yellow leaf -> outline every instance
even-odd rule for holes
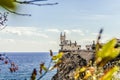
[[[7,9],[15,10],[16,7],[13,0],[0,0],[0,6],[4,8],[9,8]]]
[[[82,67],[81,69],[80,67],[80,72],[84,72],[86,69],[86,67]]]
[[[48,70],[44,64],[45,63],[41,63],[40,66],[40,74],[42,71],[43,70],[47,71]]]
[[[102,49],[98,51],[99,52],[95,55],[98,57],[100,57],[104,58],[111,55],[111,52],[115,45],[116,45],[117,41],[115,38],[111,40],[110,41],[103,45]]]
[[[52,60],[56,60],[62,58],[63,54],[63,52],[61,52],[56,55],[52,57]]]
[[[92,76],[91,72],[89,70],[87,71],[86,72],[86,73],[84,77],[85,80],[86,80],[91,76]]]
[[[113,52],[112,50],[111,58],[114,58],[118,56],[120,52],[120,48],[115,48],[117,49],[114,48]]]
[[[46,71],[47,71],[47,69],[43,64],[42,69]]]
[[[76,69],[74,73],[74,79],[77,80],[78,80],[78,79],[80,76],[80,68],[79,67],[77,68]]]
[[[59,61],[55,62],[55,65],[48,70],[52,70],[60,65],[62,62],[61,60],[57,60]]]
[[[117,40],[115,38],[109,41],[109,42],[104,45],[103,45],[102,49],[99,50],[96,55],[96,63],[100,63],[101,67],[102,66],[110,60],[111,60],[118,56],[120,52],[120,48],[114,48],[117,42]]]
[[[113,73],[119,70],[120,69],[116,66],[115,66],[111,69],[98,80],[112,80]]]
[[[77,80],[78,80],[79,76],[80,76],[79,73],[75,73],[74,75],[74,79]]]
[[[57,56],[53,56],[52,59],[53,60],[57,60]]]

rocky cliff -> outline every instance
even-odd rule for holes
[[[92,57],[92,53],[91,55],[90,51],[82,51],[80,52],[68,52],[64,53],[64,54],[61,60],[62,60],[62,63],[58,66],[57,71],[57,73],[53,76],[52,80],[74,80],[74,71],[75,71],[77,67],[81,67],[87,65],[87,61]]]
[[[94,58],[92,57],[94,56],[92,51],[83,50],[79,52],[68,52],[64,53],[63,57],[61,58],[62,62],[57,68],[57,72],[53,77],[51,80],[74,80],[74,71],[79,67],[86,66],[89,60]],[[120,60],[120,56],[118,56],[118,57],[108,62],[103,68],[106,69],[111,67],[115,65],[117,60],[118,62]],[[120,66],[120,63],[117,64]]]

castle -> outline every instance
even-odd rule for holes
[[[65,31],[63,35],[61,31],[60,38],[60,45],[58,45],[62,48],[58,51],[67,52],[72,52],[70,51],[74,52],[77,51],[77,52],[81,51],[81,45],[78,45],[76,41],[73,43],[72,44],[71,40],[67,40],[66,37]],[[86,45],[86,49],[89,50],[93,50],[95,46],[95,43],[94,40],[92,45]]]
[[[79,51],[81,49],[81,45],[77,45],[77,44],[76,40],[73,44],[71,41],[72,40],[66,40],[66,34],[64,33],[63,35],[61,32],[60,37],[60,47],[61,47],[60,51],[66,52],[75,51]]]
[[[82,48],[81,50],[81,45],[78,45],[76,41],[73,43],[72,44],[71,40],[67,40],[66,37],[65,31],[63,35],[61,31],[60,38],[60,45],[59,46],[61,47],[59,51],[59,52],[63,51],[61,52],[79,52],[84,50]],[[90,45],[86,45],[86,50],[83,51],[89,51],[94,52],[95,50],[96,44],[94,40],[93,43]],[[117,43],[115,47],[120,47],[120,39],[117,39]],[[105,43],[101,43],[101,47],[103,44]]]

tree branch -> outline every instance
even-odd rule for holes
[[[44,1],[48,1],[46,0],[37,0],[25,1],[20,1],[14,0],[14,2],[23,3],[28,3],[35,2]]]
[[[55,5],[59,3],[55,2],[57,3],[51,3],[39,4],[38,4],[34,2],[43,1],[47,1],[45,0],[38,0],[26,1],[19,1],[15,0],[14,2],[21,4],[26,4],[33,5],[42,6],[51,5]]]
[[[48,3],[40,4],[35,2],[42,1],[48,1],[46,0],[36,0],[24,1],[13,0],[13,2],[20,4],[23,4],[27,5],[25,4],[31,5],[42,6],[53,5],[57,5],[59,3],[55,2],[57,3]],[[16,12],[13,10],[11,10],[7,8],[2,6],[3,8],[12,13],[17,15],[24,16],[31,16],[31,14],[27,14]]]
[[[52,63],[52,58],[49,63],[47,68],[48,70],[43,73],[37,80],[40,80],[41,79],[48,73]]]

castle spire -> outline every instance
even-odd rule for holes
[[[64,32],[64,37],[66,37],[66,32]]]
[[[70,41],[70,47],[71,45],[71,39]]]
[[[77,43],[75,40],[75,45],[76,47]]]
[[[62,37],[62,33],[61,31],[60,37]]]
[[[96,45],[94,40],[93,42],[92,46],[92,50],[95,50]]]

